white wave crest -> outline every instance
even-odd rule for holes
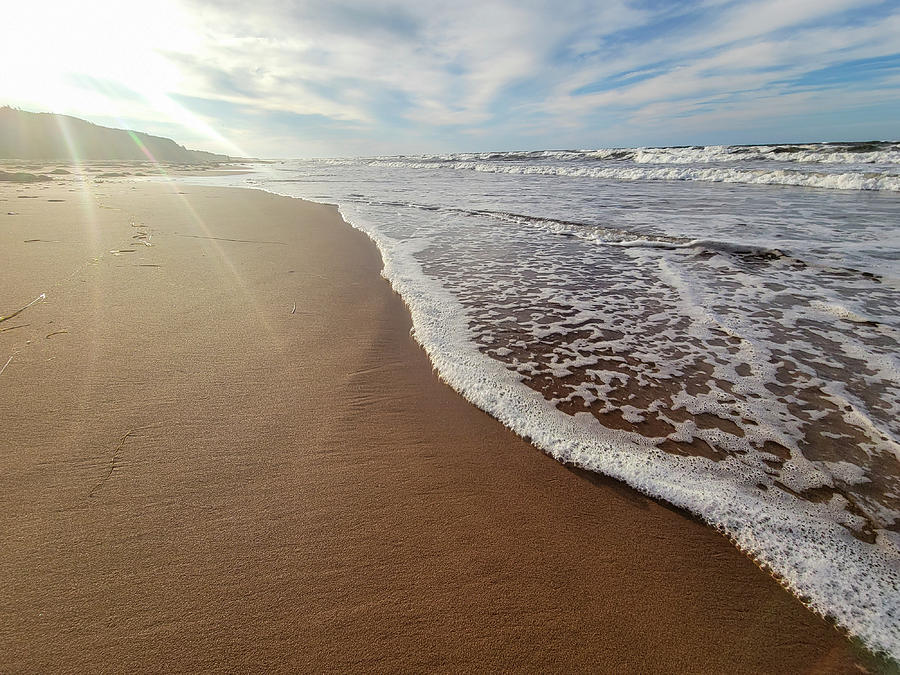
[[[392,160],[373,160],[369,165],[391,168],[431,169],[436,170],[446,169],[522,175],[542,175],[568,177],[582,177],[606,180],[635,181],[655,180],[716,182],[723,183],[796,186],[829,189],[883,191],[900,192],[900,175],[856,172],[830,173],[807,172],[779,169],[759,169],[676,167],[588,167],[530,164],[526,165],[476,162],[416,162]]]

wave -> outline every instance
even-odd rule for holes
[[[408,163],[425,163],[434,164],[464,162],[522,162],[551,160],[573,162],[596,162],[615,161],[642,164],[706,164],[750,162],[810,163],[860,165],[865,164],[890,166],[900,164],[900,143],[874,141],[863,143],[826,143],[791,145],[713,146],[648,147],[632,148],[603,148],[588,150],[543,150],[527,151],[459,153],[413,156],[380,157],[375,159]]]
[[[879,144],[849,144],[838,146],[824,146],[817,144],[796,146],[709,146],[686,148],[642,148],[635,150],[631,159],[638,163],[669,164],[692,164],[726,162],[767,161],[805,163],[842,164],[872,164],[887,165],[900,164],[900,150],[892,144],[883,147]]]
[[[658,248],[669,250],[690,249],[712,253],[729,254],[744,257],[750,257],[763,260],[790,259],[799,263],[803,262],[784,250],[748,244],[708,239],[696,239],[676,241],[670,239],[647,239],[642,237],[634,239],[607,243],[611,245],[623,247]]]
[[[706,168],[690,167],[650,167],[636,166],[608,168],[555,165],[489,163],[469,161],[431,162],[376,159],[367,163],[371,167],[471,171],[489,173],[523,175],[539,175],[624,181],[697,181],[704,182],[791,186],[832,189],[900,192],[900,174],[888,174],[869,172],[849,172],[837,173],[805,172],[786,169],[749,169],[710,167]]]
[[[374,200],[361,194],[351,194],[354,202],[369,206],[388,206],[458,214],[469,217],[485,217],[504,222],[535,226],[546,232],[568,237],[574,237],[608,246],[624,248],[641,248],[667,250],[686,250],[731,256],[755,263],[766,263],[782,261],[801,268],[813,267],[848,278],[861,277],[880,283],[885,281],[884,276],[852,267],[821,263],[807,258],[795,251],[761,245],[714,239],[681,237],[650,232],[638,232],[621,228],[608,227],[593,223],[485,209],[471,209],[433,205],[406,201]],[[272,183],[288,183],[293,181],[276,180]]]

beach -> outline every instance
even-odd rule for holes
[[[843,634],[814,614],[712,527],[613,480],[568,467],[547,456],[442,383],[412,335],[409,311],[384,278],[379,250],[365,235],[342,222],[336,208],[257,191],[118,180],[0,185],[0,315],[18,314],[0,323],[0,413],[4,470],[0,491],[0,671],[324,670],[591,670],[693,672],[855,672],[871,663]]]

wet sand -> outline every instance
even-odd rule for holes
[[[0,451],[0,671],[230,670],[612,670],[672,672],[854,672],[865,660],[846,637],[808,610],[711,528],[614,482],[568,469],[547,457],[441,383],[409,333],[411,321],[402,301],[379,275],[381,260],[372,242],[339,220],[336,209],[250,191],[119,181],[90,184],[90,190],[58,182],[0,188],[0,316],[46,296],[0,326]]]

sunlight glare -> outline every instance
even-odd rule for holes
[[[184,77],[177,64],[177,55],[191,54],[200,42],[193,19],[176,0],[159,0],[151,4],[128,1],[103,0],[81,3],[53,0],[38,0],[33,2],[20,2],[4,8],[4,24],[23,28],[5,33],[0,45],[0,63],[16,65],[5,69],[0,94],[7,102],[57,113],[122,119],[147,119],[149,109],[158,119],[172,122],[214,142],[231,155],[245,154],[201,119],[171,97],[170,92],[177,91]]]
[[[161,0],[152,4],[152,11],[147,5],[109,0],[80,3],[40,0],[36,2],[18,3],[4,10],[6,25],[23,27],[22,31],[8,31],[0,45],[0,55],[5,63],[16,63],[17,67],[6,72],[20,84],[36,80],[34,87],[40,87],[44,78],[64,81],[74,75],[88,74],[93,78],[127,85],[134,89],[165,90],[179,77],[178,68],[162,54],[189,50],[192,36],[182,11],[172,0]]]

